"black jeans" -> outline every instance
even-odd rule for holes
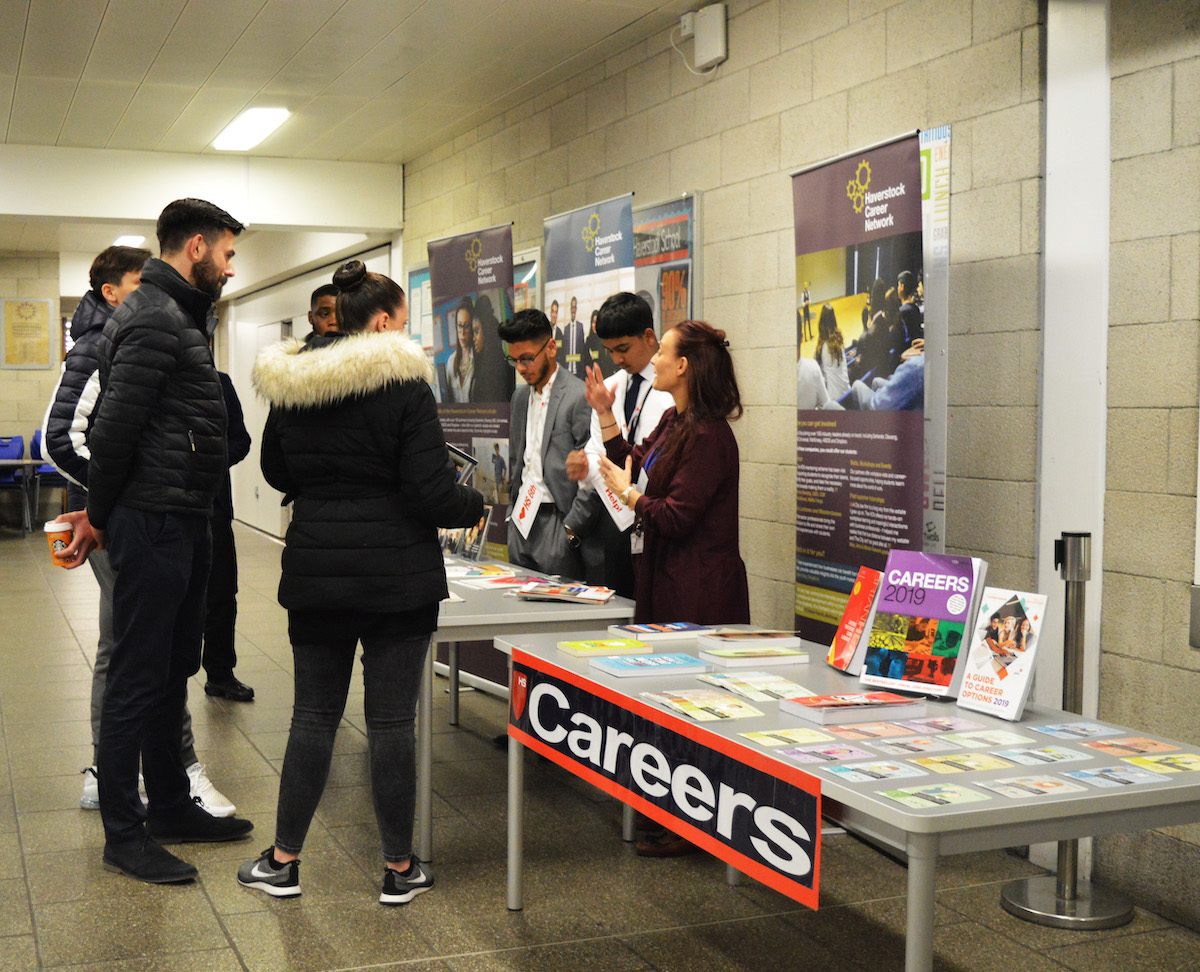
[[[198,671],[207,582],[212,558],[208,516],[145,511],[118,505],[111,513],[108,525],[109,558],[116,575],[113,590],[113,643],[105,687],[97,755],[100,808],[107,841],[119,842],[134,839],[146,816],[138,792],[139,757],[153,816],[168,816],[189,802],[189,787],[180,747],[188,678]]]
[[[237,609],[237,568],[236,551],[231,520],[219,510],[210,519],[213,546],[211,571],[208,585],[206,618],[205,616],[202,663],[209,681],[227,682],[232,678],[237,659],[234,640]]]
[[[373,614],[346,611],[308,612],[289,611],[289,634],[293,649],[295,673],[295,702],[279,790],[275,847],[299,855],[327,781],[336,732],[344,710],[358,641],[363,645],[364,710],[368,733],[369,765],[373,804],[386,862],[404,862],[412,852],[416,775],[414,722],[422,672],[432,633],[413,633],[409,617],[386,613]]]

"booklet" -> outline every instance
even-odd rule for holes
[[[800,638],[791,632],[770,630],[747,630],[720,628],[708,634],[700,635],[697,639],[698,646],[703,649],[750,648],[800,648],[801,642]]]
[[[651,646],[642,642],[625,639],[602,639],[598,640],[561,641],[557,643],[557,649],[573,656],[587,657],[629,655],[648,655],[652,650]]]
[[[917,734],[923,734],[975,730],[984,729],[983,724],[967,719],[955,717],[933,717],[929,718],[899,722],[898,724]]]
[[[780,699],[814,694],[799,684],[767,672],[713,672],[699,676],[701,681],[726,689],[753,701],[775,701]]]
[[[1022,799],[1058,793],[1085,792],[1087,787],[1061,777],[1053,776],[1027,776],[1023,777],[997,778],[993,780],[977,781],[977,785],[988,790],[1013,799]]]
[[[544,600],[583,603],[605,603],[613,597],[616,592],[605,587],[592,586],[577,584],[562,584],[533,581],[521,585],[515,592],[518,598],[530,600]]]
[[[712,721],[759,717],[765,714],[736,696],[715,690],[695,689],[653,693],[647,692],[640,693],[643,698],[699,721]]]
[[[895,716],[911,715],[916,716],[924,714],[926,705],[924,699],[914,699],[888,692],[870,692],[815,696],[811,695],[787,698],[780,701],[780,711],[821,724],[829,725],[864,722]]]
[[[763,646],[761,647],[738,647],[703,649],[699,651],[700,657],[721,667],[750,667],[788,665],[808,662],[808,654],[791,648]]]
[[[965,663],[963,678],[958,697],[958,705],[962,708],[986,713],[1011,721],[1020,720],[1031,689],[1038,644],[1047,601],[1044,595],[985,587]]]
[[[947,733],[943,738],[964,748],[977,748],[997,746],[1012,746],[1035,741],[1026,736],[1004,730],[976,730]]]
[[[709,671],[711,666],[686,653],[672,654],[630,654],[626,657],[601,656],[592,658],[588,666],[616,677],[642,677],[660,675],[679,675],[696,674]]]
[[[923,786],[916,786],[899,789],[879,791],[881,795],[914,809],[922,809],[983,801],[989,799],[988,795],[965,787],[948,784],[931,783]]]
[[[651,623],[612,624],[608,626],[609,633],[616,637],[632,638],[648,642],[688,639],[713,632],[714,628],[689,622],[660,622]]]
[[[988,564],[978,558],[892,549],[887,556],[861,677],[864,685],[952,698],[956,695],[964,668],[957,663],[964,646],[966,627],[974,619]]]
[[[856,676],[860,674],[868,645],[874,606],[881,576],[880,571],[863,566],[859,570],[826,658],[827,664]]]

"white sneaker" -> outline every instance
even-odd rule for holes
[[[82,793],[79,803],[81,809],[94,811],[99,809],[98,780],[95,766],[90,766],[81,771],[84,777]]]
[[[206,775],[203,764],[197,762],[185,768],[190,782],[190,796],[196,804],[212,816],[224,818],[233,816],[236,810],[236,806],[216,788]]]
[[[84,776],[83,790],[79,803],[82,810],[100,810],[98,791],[98,783],[97,770],[95,766],[90,766],[81,771]],[[148,805],[148,798],[146,794],[143,775],[139,773],[138,778],[138,784],[139,796],[143,805]]]

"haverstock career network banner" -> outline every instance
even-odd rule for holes
[[[924,550],[926,368],[924,286],[925,271],[920,148],[917,134],[828,162],[793,175],[796,269],[797,385],[796,626],[815,641],[831,641],[860,565],[882,569],[890,548]]]
[[[631,193],[603,202],[594,204],[544,220],[545,275],[543,289],[544,309],[551,322],[558,347],[558,363],[582,379],[589,364],[599,363],[606,371],[610,362],[594,329],[595,318],[603,301],[616,292],[634,290],[634,240]]]

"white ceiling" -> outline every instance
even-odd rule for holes
[[[681,12],[703,5],[701,0],[0,0],[0,143],[211,154],[210,142],[243,108],[282,105],[293,113],[282,127],[248,155],[400,164],[677,22]],[[154,227],[6,218],[0,213],[0,250],[97,252],[120,233],[143,232],[152,240]]]

